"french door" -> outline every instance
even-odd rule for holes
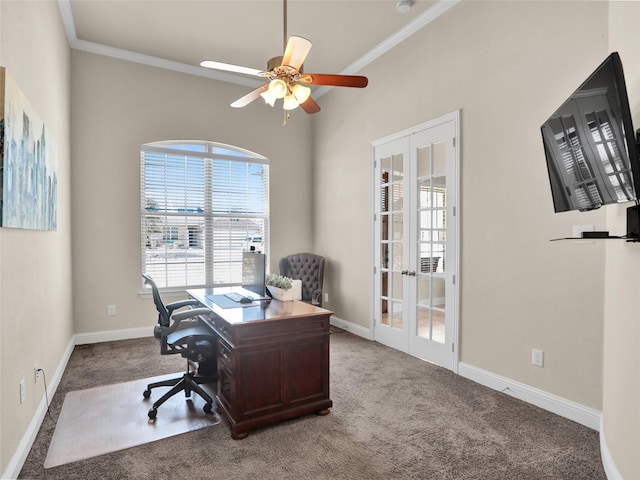
[[[456,368],[458,289],[456,281],[457,263],[457,219],[456,212],[459,157],[457,143],[458,111],[405,132],[373,142],[374,173],[374,255],[373,296],[374,328],[376,341],[452,370]]]

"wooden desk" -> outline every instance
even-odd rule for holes
[[[227,420],[230,426],[232,439],[244,439],[250,430],[273,423],[311,413],[327,415],[332,404],[329,394],[329,320],[333,312],[298,301],[282,302],[275,300],[256,306],[223,309],[211,300],[213,296],[229,289],[201,289],[188,291],[188,295],[214,311],[211,316],[203,319],[218,335],[218,391],[216,399],[219,411]]]

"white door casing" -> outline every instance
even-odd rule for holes
[[[457,370],[458,293],[459,289],[458,260],[459,203],[458,198],[459,168],[459,111],[444,116],[372,143],[373,171],[373,237],[374,266],[372,278],[373,319],[372,326],[376,341],[440,365],[453,371]]]

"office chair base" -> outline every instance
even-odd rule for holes
[[[190,398],[192,391],[201,396],[206,402],[203,408],[205,413],[211,412],[213,403],[212,397],[202,389],[201,384],[217,382],[217,377],[196,377],[194,372],[187,372],[182,377],[153,383],[148,385],[146,390],[143,393],[144,398],[149,398],[151,394],[151,389],[158,387],[171,386],[172,388],[153,404],[148,413],[148,417],[153,420],[157,415],[157,409],[166,401],[174,395],[181,391],[185,391],[185,397]]]

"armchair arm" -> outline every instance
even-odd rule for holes
[[[317,289],[312,292],[311,300],[311,304],[314,305],[320,306],[321,305],[322,297],[322,289]]]

